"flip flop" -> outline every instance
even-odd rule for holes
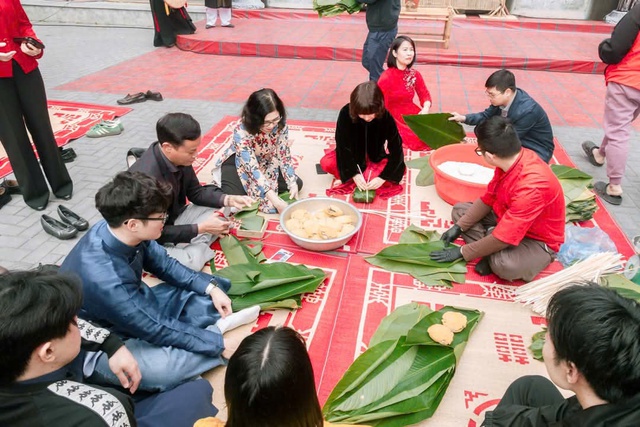
[[[593,190],[600,198],[613,205],[620,205],[622,201],[622,196],[616,195],[612,195],[608,194],[606,190],[609,185],[610,184],[601,181],[594,183]]]
[[[584,152],[587,157],[587,160],[593,165],[598,167],[602,167],[604,163],[600,163],[596,161],[593,151],[595,149],[599,149],[599,146],[597,146],[591,141],[584,141],[581,146]]]

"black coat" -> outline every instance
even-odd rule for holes
[[[401,139],[394,119],[386,109],[381,118],[376,118],[368,123],[360,118],[354,123],[349,114],[349,103],[341,109],[338,117],[335,136],[336,144],[337,165],[340,175],[340,179],[343,183],[351,179],[361,171],[365,172],[367,157],[372,162],[377,163],[388,157],[387,164],[379,177],[387,181],[398,183],[402,180],[406,169]]]
[[[196,205],[218,208],[223,206],[225,195],[221,189],[213,185],[201,185],[192,166],[176,166],[170,163],[161,152],[159,143],[155,141],[145,152],[128,170],[133,171],[139,171],[156,178],[162,182],[169,183],[172,188],[172,201],[168,209],[168,218],[158,242],[162,244],[167,243],[187,243],[198,235],[197,224],[172,225],[185,208],[188,200]]]

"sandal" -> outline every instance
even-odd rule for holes
[[[622,202],[622,196],[618,195],[614,195],[608,194],[606,190],[610,186],[606,182],[599,181],[594,184],[593,189],[594,191],[600,198],[613,205],[620,205]]]
[[[597,146],[591,141],[584,141],[581,146],[584,152],[587,157],[587,160],[593,165],[598,167],[602,167],[604,163],[600,163],[596,161],[593,151],[595,149],[599,149],[599,146]]]

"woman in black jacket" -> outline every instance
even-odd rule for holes
[[[393,118],[385,108],[383,95],[376,82],[369,81],[360,84],[351,92],[350,103],[341,108],[336,127],[336,149],[323,157],[320,163],[323,170],[335,176],[343,185],[352,180],[359,189],[366,190],[377,190],[388,182],[387,186],[400,183],[406,170],[402,145],[402,141]]]

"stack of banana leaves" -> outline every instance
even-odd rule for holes
[[[441,286],[452,287],[454,283],[464,283],[467,270],[465,259],[459,259],[455,261],[446,263],[431,260],[429,256],[430,252],[443,249],[444,245],[440,238],[440,234],[435,231],[427,231],[411,224],[402,234],[398,244],[387,247],[375,255],[365,258],[368,263],[389,271],[409,274],[428,286]]]
[[[481,311],[446,306],[435,312],[423,305],[412,303],[398,308],[383,320],[372,338],[368,349],[354,361],[332,392],[323,409],[326,420],[333,423],[354,424],[364,424],[377,427],[400,427],[415,424],[432,416],[443,398],[471,333],[483,315]],[[452,341],[446,345],[435,342],[426,331],[430,326],[442,323],[444,313],[452,311],[463,314],[466,318],[466,326],[455,334]]]
[[[362,8],[362,3],[360,3],[356,0],[313,0],[313,7],[316,12],[317,11],[320,17],[326,17],[338,15],[346,12],[350,14],[359,12]]]
[[[566,208],[566,222],[579,222],[591,219],[597,209],[595,194],[588,188],[591,184],[592,180],[591,176],[577,169],[562,165],[551,165],[551,169],[558,178],[562,186],[565,198]]]
[[[216,272],[212,262],[212,272],[231,281],[231,287],[227,294],[231,297],[233,310],[238,311],[254,305],[260,305],[263,310],[268,309],[281,308],[298,309],[301,305],[301,296],[305,293],[312,293],[321,285],[325,278],[325,272],[319,268],[311,269],[303,265],[296,265],[282,262],[264,263],[265,258],[262,252],[262,243],[258,241],[240,240],[233,236],[229,235],[220,239],[220,244],[229,266]]]

